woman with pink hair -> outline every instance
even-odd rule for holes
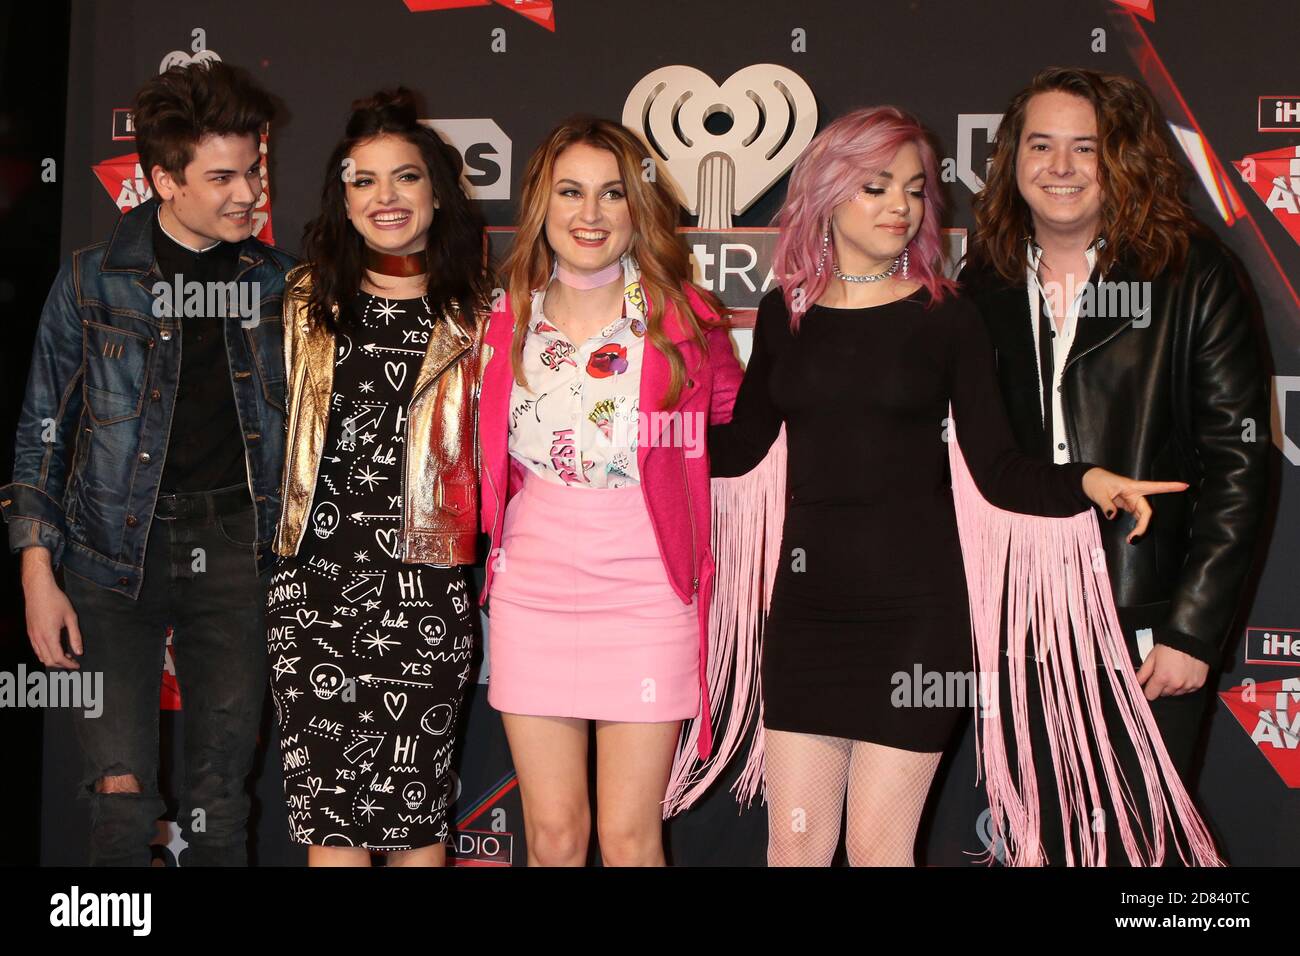
[[[709,449],[714,476],[740,476],[763,462],[786,491],[768,497],[770,523],[784,510],[780,548],[772,550],[775,526],[751,517],[757,498],[749,490],[719,504],[719,541],[715,632],[738,622],[744,642],[746,589],[766,575],[771,591],[761,653],[762,755],[769,808],[769,864],[828,865],[836,850],[847,794],[847,850],[852,865],[911,865],[917,826],[937,765],[973,690],[970,610],[953,490],[962,456],[948,462],[954,422],[960,429],[963,457],[980,495],[1004,511],[1061,518],[1088,512],[1093,503],[1111,518],[1119,507],[1136,515],[1133,538],[1144,533],[1152,510],[1144,495],[1184,490],[1184,483],[1135,481],[1086,463],[1047,465],[1017,453],[995,379],[994,356],[980,317],[942,273],[939,184],[935,154],[917,120],[889,106],[856,111],[832,123],[811,144],[794,168],[784,206],[774,272],[783,282],[759,304],[751,358],[729,423],[709,427]]]

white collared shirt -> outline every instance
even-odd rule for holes
[[[197,254],[206,253],[221,244],[221,240],[217,240],[207,247],[201,249],[197,249],[183,242],[172,235],[166,228],[161,219],[161,204],[156,213],[158,223],[164,234],[173,242],[182,248]]]
[[[1054,378],[1050,392],[1053,432],[1051,436],[1054,463],[1061,464],[1071,462],[1064,422],[1062,396],[1063,371],[1076,335],[1079,305],[1087,281],[1080,283],[1067,309],[1064,323],[1058,328],[1051,312],[1050,301],[1039,281],[1038,272],[1043,250],[1031,239],[1028,244],[1027,289],[1030,313],[1030,321],[1034,344],[1035,368],[1038,374],[1040,402],[1040,414],[1045,423],[1045,393],[1040,360],[1040,306],[1045,309],[1052,333],[1052,362]],[[1104,241],[1100,239],[1086,250],[1089,273],[1095,268],[1097,253]]]

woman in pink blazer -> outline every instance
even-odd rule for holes
[[[716,297],[692,284],[688,253],[676,230],[678,206],[640,139],[619,124],[580,116],[559,126],[533,155],[526,169],[516,242],[503,268],[507,289],[491,316],[485,336],[479,430],[483,530],[492,537],[482,598],[489,612],[489,701],[501,714],[521,787],[529,865],[581,865],[586,861],[591,819],[587,783],[589,723],[595,722],[597,830],[605,865],[663,865],[661,806],[684,720],[698,716],[697,752],[704,758],[711,748],[705,666],[712,574],[707,425],[728,421],[741,376]]]

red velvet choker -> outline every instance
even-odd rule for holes
[[[398,255],[383,253],[367,246],[365,250],[365,267],[374,273],[393,277],[413,277],[427,273],[427,259],[425,251],[404,255]]]

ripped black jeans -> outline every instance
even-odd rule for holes
[[[86,763],[82,792],[91,802],[91,866],[147,866],[151,861],[149,845],[165,807],[158,792],[160,687],[168,626],[173,628],[173,652],[183,708],[184,774],[177,776],[181,790],[178,823],[189,846],[185,865],[247,866],[247,827],[250,805],[247,787],[267,685],[264,618],[265,579],[257,574],[254,552],[255,516],[251,500],[246,510],[217,516],[210,504],[192,516],[152,519],[146,552],[143,584],[138,601],[99,587],[71,573],[65,574],[65,590],[77,614],[83,641],[82,669],[103,673],[103,710],[96,719],[77,711],[74,721]],[[98,780],[126,775],[136,778],[139,792],[97,792]]]

